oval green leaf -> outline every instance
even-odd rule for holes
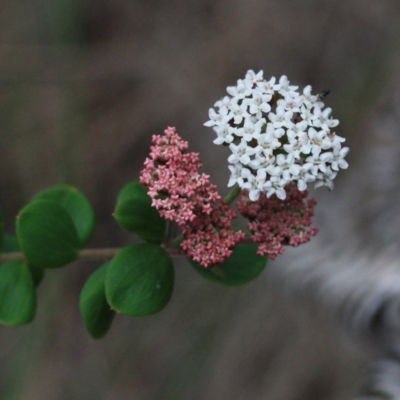
[[[147,193],[147,189],[137,181],[133,181],[125,186],[118,195],[116,208],[114,212],[114,217],[119,225],[128,231],[137,235],[144,240],[150,242],[160,242],[164,239],[166,232],[166,220],[161,218],[157,210],[151,206],[152,201]]]
[[[230,258],[223,263],[214,266],[210,268],[205,268],[198,263],[192,260],[189,260],[194,269],[204,277],[214,282],[228,286],[237,286],[245,284],[257,278],[265,268],[269,257],[257,255],[256,253],[258,245],[254,243],[241,243],[235,247]]]
[[[21,248],[25,255],[30,265],[34,267],[49,268],[55,268],[68,264],[76,259],[78,255],[79,241],[75,226],[70,216],[63,207],[52,201],[46,200],[38,200],[27,205],[20,213],[17,219],[17,235]]]
[[[29,322],[34,318],[36,307],[36,296],[35,289],[32,277],[28,267],[23,261],[9,261],[0,265],[0,322],[7,325],[21,325]]]
[[[173,292],[174,280],[174,270],[172,261],[170,257],[163,248],[155,244],[137,244],[123,248],[109,263],[106,278],[106,294],[108,302],[117,312],[132,316],[145,316],[156,313],[165,307],[169,301]]]
[[[58,185],[45,190],[37,194],[31,201],[42,200],[50,200],[55,202],[66,210],[65,211],[70,215],[75,225],[77,232],[81,249],[87,244],[93,233],[95,222],[94,212],[90,202],[77,188],[69,185]]]
[[[4,253],[8,253],[17,252],[21,251],[20,248],[17,237],[13,235],[5,234],[4,237]],[[34,267],[29,264],[28,265],[29,269],[31,273],[34,283],[36,287],[41,283],[43,279],[45,274],[45,270],[43,268],[39,267]]]
[[[105,279],[108,263],[106,263],[94,272],[89,278],[81,291],[79,304],[81,315],[87,330],[92,337],[96,339],[102,338],[108,331],[116,312],[110,308],[105,295]]]

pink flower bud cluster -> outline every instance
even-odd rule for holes
[[[198,169],[202,166],[198,153],[188,152],[188,143],[180,138],[175,128],[169,127],[163,136],[153,135],[150,157],[145,160],[145,166],[140,175],[140,182],[148,188],[148,193],[152,200],[152,204],[159,212],[162,217],[168,220],[174,221],[180,226],[184,239],[180,246],[189,257],[198,262],[206,268],[222,262],[231,255],[233,247],[245,238],[244,232],[234,232],[232,225],[232,219],[236,217],[236,213],[226,204],[217,191],[217,187],[211,183],[208,175],[199,173]]]
[[[271,260],[275,259],[277,255],[281,254],[285,251],[283,245],[297,246],[308,241],[318,233],[318,229],[312,226],[311,218],[314,213],[314,207],[316,204],[315,198],[306,199],[309,192],[298,190],[293,182],[286,186],[287,197],[284,201],[274,195],[269,198],[262,194],[256,202],[249,199],[249,195],[247,191],[242,191],[242,196],[237,204],[240,213],[249,220],[248,227],[252,235],[252,240],[259,244],[257,254],[262,255],[268,255]]]

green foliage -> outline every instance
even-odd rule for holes
[[[160,245],[166,235],[166,222],[151,205],[152,201],[145,188],[137,180],[126,185],[119,193],[114,214],[116,220],[120,226],[148,242],[129,246],[119,251],[110,262],[104,264],[90,276],[81,291],[79,305],[82,318],[89,334],[96,339],[102,338],[109,330],[116,312],[135,317],[147,316],[161,311],[169,302],[174,288],[174,266],[171,258],[165,249]],[[0,323],[11,325],[19,325],[29,322],[34,316],[36,308],[36,297],[35,286],[39,285],[45,273],[45,269],[61,267],[77,259],[81,248],[88,243],[93,233],[95,221],[93,209],[86,197],[75,188],[67,185],[59,185],[43,191],[36,195],[28,205],[21,210],[16,223],[17,236],[5,235],[3,231],[3,218],[0,211],[0,252],[10,253],[23,251],[26,261],[7,261],[0,264]],[[237,244],[231,257],[223,263],[211,268],[205,268],[194,261],[190,261],[193,267],[204,277],[214,282],[229,286],[243,285],[257,278],[266,266],[267,258],[256,254],[257,244]],[[22,256],[17,254],[7,258],[17,258]]]
[[[103,265],[92,274],[85,284],[81,292],[79,302],[81,315],[88,331],[91,336],[96,339],[102,338],[108,331],[115,315],[115,312],[110,308],[105,295],[105,280],[108,263]]]
[[[72,219],[63,207],[52,201],[46,200],[36,200],[25,207],[20,213],[17,219],[17,234],[20,245],[30,265],[34,267],[49,268],[55,268],[68,264],[77,258],[80,245],[77,231]]]
[[[164,239],[166,232],[166,221],[161,217],[156,209],[151,206],[152,199],[148,196],[146,188],[137,181],[133,181],[125,186],[118,195],[116,208],[114,212],[115,219],[119,225],[128,231],[137,235],[144,240],[150,242],[160,242]]]
[[[233,254],[226,261],[211,268],[205,268],[191,259],[190,262],[197,272],[204,277],[214,282],[229,286],[237,286],[245,284],[257,278],[265,268],[268,260],[267,256],[260,256],[256,254],[258,245],[254,243],[247,244],[238,244],[233,251]]]
[[[39,193],[32,199],[32,202],[38,200],[49,200],[56,203],[63,208],[69,214],[73,221],[78,235],[80,246],[81,247],[85,246],[90,239],[93,233],[95,222],[95,218],[93,209],[87,198],[76,188],[68,185],[59,185],[50,188]]]
[[[27,264],[21,261],[8,261],[0,265],[0,322],[7,325],[20,325],[31,321],[34,316],[36,308],[36,294],[33,280]]]
[[[106,278],[106,294],[108,302],[117,312],[132,316],[145,316],[158,312],[166,306],[170,299],[173,291],[174,281],[174,272],[173,263],[170,257],[163,248],[155,244],[136,244],[122,249],[113,259],[108,266]]]

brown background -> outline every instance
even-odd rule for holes
[[[65,182],[78,186],[94,204],[98,223],[91,247],[124,246],[133,240],[116,225],[111,216],[118,190],[127,182],[137,178],[153,134],[162,132],[167,126],[175,126],[194,151],[200,151],[205,170],[226,194],[227,150],[212,144],[213,131],[203,126],[210,106],[225,94],[225,88],[244,76],[247,69],[264,70],[265,77],[287,75],[294,85],[312,84],[315,92],[331,89],[326,101],[341,122],[337,130],[351,148],[348,160],[352,168],[339,174],[334,192],[319,189],[316,222],[322,232],[313,243],[287,252],[270,265],[260,279],[242,288],[223,288],[203,280],[182,260],[177,261],[177,281],[173,300],[162,313],[141,320],[118,316],[107,337],[95,342],[86,333],[78,311],[78,296],[84,281],[97,264],[77,262],[64,269],[49,272],[39,290],[39,305],[35,321],[26,327],[0,329],[0,398],[29,400],[220,399],[272,399],[276,400],[349,399],[357,392],[369,363],[380,351],[363,337],[352,334],[325,311],[324,290],[305,283],[309,272],[347,269],[357,262],[361,272],[372,265],[376,273],[385,277],[388,248],[396,255],[399,234],[400,64],[400,3],[396,0],[285,0],[169,0],[87,0],[2,0],[0,7],[0,201],[5,212],[7,231],[12,233],[15,215],[34,193],[50,185]]]

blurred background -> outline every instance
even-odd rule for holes
[[[312,243],[289,250],[272,263],[258,280],[240,288],[224,288],[204,280],[182,260],[177,260],[175,293],[169,305],[160,314],[139,320],[118,316],[106,338],[96,341],[88,336],[79,315],[78,302],[81,286],[98,264],[79,261],[64,269],[49,272],[39,289],[39,303],[36,320],[27,326],[15,328],[0,327],[0,398],[8,400],[126,400],[167,400],[272,399],[277,400],[350,399],[358,393],[368,367],[379,351],[369,341],[348,333],[338,321],[325,313],[323,290],[314,292],[303,282],[316,271],[346,270],[357,262],[361,271],[373,266],[374,273],[387,276],[397,270],[397,260],[387,272],[388,259],[398,259],[397,241],[400,228],[400,23],[400,2],[396,0],[285,0],[134,0],[17,0],[0,1],[0,203],[4,209],[7,233],[13,233],[15,215],[37,191],[58,183],[69,183],[80,188],[94,204],[97,220],[96,231],[90,247],[126,246],[134,240],[117,226],[111,215],[119,189],[126,183],[136,178],[149,149],[152,134],[161,134],[167,126],[174,126],[195,152],[200,152],[205,170],[225,195],[228,176],[226,149],[213,145],[214,131],[202,125],[208,118],[208,109],[225,94],[226,86],[232,85],[250,69],[264,70],[264,77],[287,75],[292,83],[301,87],[311,83],[315,94],[329,88],[331,92],[325,102],[341,122],[335,132],[348,139],[350,169],[339,174],[334,191],[318,190],[315,223],[322,231]]]

